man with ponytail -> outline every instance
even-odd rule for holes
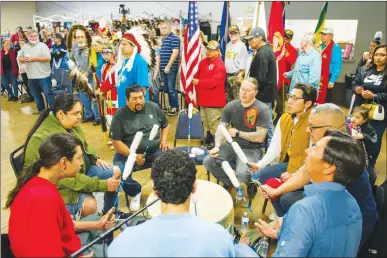
[[[40,159],[40,155],[38,151],[39,147],[43,141],[53,134],[60,133],[68,133],[80,140],[83,154],[83,165],[76,176],[72,178],[66,178],[59,181],[57,186],[70,213],[77,219],[87,216],[96,212],[96,201],[91,193],[96,192],[106,192],[103,213],[106,214],[112,207],[115,201],[117,194],[117,190],[120,184],[121,171],[118,167],[114,167],[98,157],[96,153],[87,142],[82,130],[79,126],[81,119],[82,106],[79,99],[73,95],[68,93],[64,93],[57,96],[54,102],[53,108],[42,112],[36,123],[28,135],[25,145],[25,158],[23,162],[25,169]],[[121,218],[129,216],[127,213],[116,212]],[[124,187],[125,191],[131,191],[130,187]],[[133,179],[128,178],[127,183]]]
[[[9,230],[10,246],[15,257],[62,257],[67,256],[81,248],[81,239],[76,235],[71,217],[66,209],[63,200],[56,187],[59,181],[68,178],[74,178],[83,164],[82,142],[75,137],[69,134],[54,134],[46,139],[38,150],[39,158],[21,174],[14,189],[9,193],[5,208],[10,208]],[[112,211],[104,217],[104,228],[112,227],[113,221],[108,221],[108,217]],[[92,257],[93,251],[86,256]]]

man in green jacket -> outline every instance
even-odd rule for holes
[[[79,125],[81,118],[82,106],[79,100],[71,94],[65,93],[57,96],[52,109],[44,111],[40,116],[35,125],[28,135],[25,146],[24,169],[39,160],[39,155],[38,150],[42,142],[51,135],[57,133],[70,133],[79,139],[82,143],[84,164],[75,178],[66,178],[59,181],[57,187],[61,194],[68,210],[74,217],[79,218],[94,212],[89,210],[94,205],[96,210],[96,202],[92,194],[94,192],[105,192],[104,205],[103,213],[107,213],[113,206],[118,193],[117,190],[120,185],[121,170],[117,167],[113,166],[102,160],[98,157],[95,151],[90,148]],[[118,212],[121,218],[125,217],[129,214]],[[125,184],[130,183],[132,179],[128,178]],[[127,186],[123,188],[126,191],[131,188]]]

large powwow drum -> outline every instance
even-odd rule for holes
[[[223,226],[233,235],[234,215],[233,201],[230,194],[222,187],[212,182],[203,180],[197,180],[197,189],[194,195],[191,199],[190,213],[198,216],[207,221],[217,223]],[[157,202],[148,208],[148,212],[151,217],[155,217],[161,214],[161,202]],[[148,198],[147,203],[148,204],[157,198],[153,192]],[[196,212],[195,209],[195,203],[196,201]]]

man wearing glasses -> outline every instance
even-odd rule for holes
[[[342,65],[342,57],[341,48],[338,44],[333,41],[333,37],[334,33],[331,28],[325,28],[320,32],[321,38],[321,42],[319,50],[320,50],[322,59],[321,69],[320,90],[316,103],[321,104],[327,102],[331,102],[332,98],[331,93],[332,88],[340,73]]]
[[[299,200],[304,199],[304,186],[311,183],[309,174],[303,165],[299,170],[290,177],[285,182],[275,189],[267,185],[262,185],[259,189],[260,193],[267,199],[273,199],[280,197],[273,205],[277,213],[282,215],[288,212],[291,206]],[[359,248],[360,249],[362,245],[369,237],[373,231],[378,217],[375,200],[374,200],[367,170],[365,167],[363,173],[349,184],[346,187],[347,191],[355,198],[361,210],[363,222],[362,232],[362,236]],[[337,106],[331,103],[327,103],[314,107],[311,111],[306,132],[309,133],[311,141],[314,145],[327,134],[330,129],[337,129],[342,131],[346,131],[345,122],[345,116],[342,110]],[[267,227],[267,224],[263,222],[262,226]],[[341,155],[348,155],[348,153],[344,153]]]
[[[288,112],[282,115],[278,122],[270,145],[264,157],[257,163],[251,163],[252,170],[255,171],[252,179],[259,180],[263,185],[269,178],[281,178],[284,182],[291,177],[293,173],[297,171],[303,164],[306,157],[305,151],[310,145],[310,140],[308,134],[306,134],[310,112],[317,97],[317,92],[315,88],[309,85],[302,83],[297,83],[294,88],[288,96]],[[278,160],[279,163],[269,166],[274,160]],[[275,220],[277,216],[274,214],[268,218]],[[282,211],[278,215],[283,216]]]

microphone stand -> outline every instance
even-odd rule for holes
[[[78,256],[93,245],[103,239],[111,233],[118,229],[124,224],[135,217],[146,209],[148,208],[155,203],[161,199],[157,198],[148,205],[146,205],[138,211],[119,223],[115,226],[111,228],[105,232],[101,234],[95,239],[91,242],[72,254],[71,255],[70,257],[74,258]]]

